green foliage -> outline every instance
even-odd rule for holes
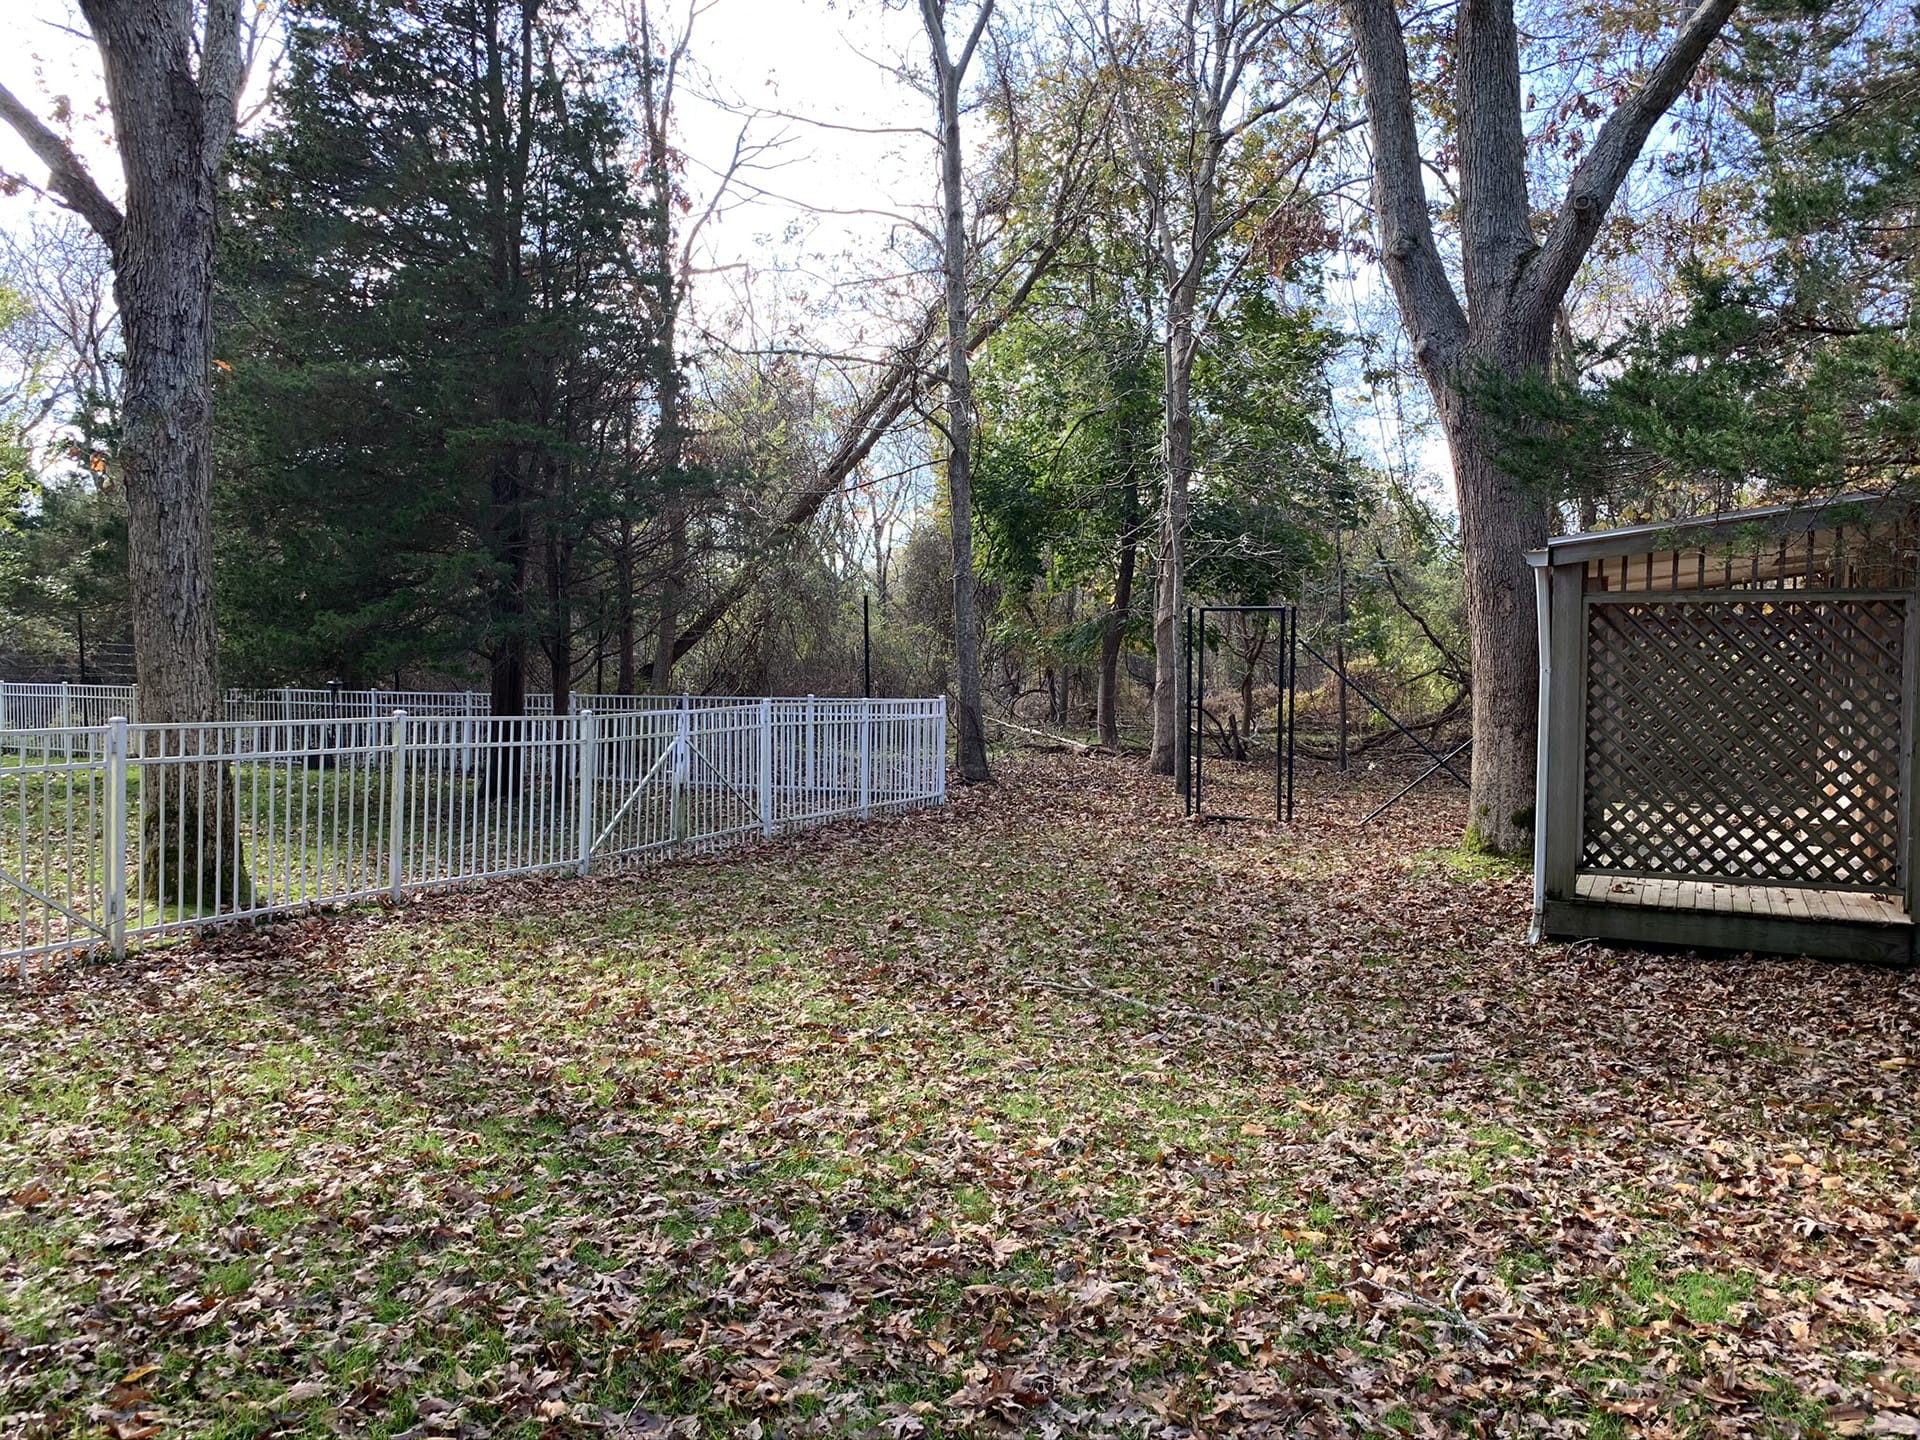
[[[231,370],[221,384],[220,536],[223,626],[240,672],[260,680],[328,674],[364,681],[423,663],[447,664],[539,632],[550,621],[520,593],[535,550],[579,546],[632,477],[634,345],[647,338],[629,305],[628,231],[644,217],[625,161],[626,133],[606,60],[565,10],[441,1],[401,8],[359,0],[323,0],[298,11],[276,124],[241,151],[223,299]]]
[[[1757,234],[1716,253],[1697,252],[1676,275],[1679,314],[1580,350],[1577,374],[1493,389],[1490,397],[1504,422],[1503,459],[1527,480],[1626,520],[1735,503],[1757,492],[1821,492],[1906,485],[1920,477],[1920,335],[1915,328],[1915,284],[1920,272],[1911,219],[1920,189],[1920,40],[1883,5],[1855,3],[1815,7],[1777,2],[1746,29],[1721,81],[1742,103],[1738,144],[1760,198]]]

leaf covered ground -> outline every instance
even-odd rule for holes
[[[1295,829],[1192,823],[1129,761],[1024,759],[943,810],[605,879],[521,883],[229,936],[112,966],[0,985],[0,1431],[10,1435],[779,1435],[1920,1434],[1920,1274],[1915,1135],[1920,975],[1856,967],[1523,945],[1528,878],[1446,849],[1463,816],[1445,794],[1352,827],[1383,787],[1310,785]]]

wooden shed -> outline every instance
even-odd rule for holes
[[[1855,497],[1558,537],[1526,558],[1535,568],[1541,656],[1536,845],[1536,935],[1899,961],[1914,959],[1916,844],[1913,810],[1919,528],[1913,503],[1891,498]]]

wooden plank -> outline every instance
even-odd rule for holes
[[[1914,962],[1914,928],[1910,924],[1876,925],[1855,922],[1805,921],[1758,915],[1725,916],[1709,912],[1655,910],[1636,906],[1602,905],[1579,901],[1548,901],[1544,927],[1549,938],[1614,940],[1631,944],[1656,945],[1907,964]]]
[[[1581,843],[1585,758],[1584,703],[1587,609],[1584,601],[1582,567],[1572,564],[1554,566],[1549,583],[1551,670],[1548,709],[1548,738],[1544,864],[1544,890],[1550,899],[1572,896]]]

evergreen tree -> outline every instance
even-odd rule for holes
[[[634,349],[645,340],[631,296],[630,235],[646,220],[623,159],[627,142],[608,78],[617,60],[594,49],[579,12],[540,0],[432,0],[400,8],[369,0],[322,0],[297,12],[277,124],[243,152],[229,273],[223,402],[229,419],[221,489],[222,579],[235,643],[257,678],[334,673],[353,682],[479,656],[489,672],[496,713],[524,712],[529,648],[541,645],[557,691],[566,691],[591,527],[628,481],[645,399],[636,392]]]

